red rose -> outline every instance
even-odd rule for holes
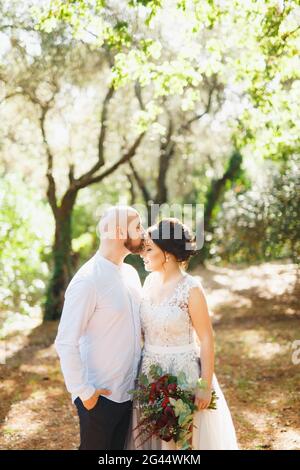
[[[150,393],[149,397],[150,403],[153,403],[155,398],[156,388],[156,384],[154,383],[152,384],[151,385]]]
[[[163,391],[164,391],[165,387],[165,383],[161,382],[158,381],[156,385],[156,391],[159,393]]]
[[[162,407],[164,408],[168,407],[166,406],[169,405],[169,398],[167,397],[163,400],[162,405]]]
[[[166,375],[161,376],[158,381],[161,382],[166,382],[167,378],[168,380],[168,375],[164,374]]]

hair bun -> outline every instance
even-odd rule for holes
[[[187,226],[179,221],[177,218],[164,218],[159,223],[154,225],[147,230],[154,243],[160,247],[164,251],[173,254],[178,262],[187,262],[191,256],[195,254],[196,245],[195,238]]]

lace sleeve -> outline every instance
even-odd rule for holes
[[[185,282],[183,283],[179,292],[180,299],[179,300],[181,304],[187,307],[188,305],[189,298],[190,292],[192,288],[197,287],[201,289],[203,291],[200,281],[198,278],[188,274],[187,273]]]
[[[210,309],[208,305],[207,298],[201,282],[199,277],[193,277],[195,276],[188,275],[188,279],[185,285],[182,296],[183,298],[182,302],[185,304],[187,309],[188,309],[188,305],[191,288],[198,287],[204,296],[208,311],[211,321],[214,315],[212,311]]]

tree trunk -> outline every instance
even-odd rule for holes
[[[160,164],[158,177],[157,182],[157,192],[155,198],[155,203],[161,205],[167,203],[168,199],[168,191],[166,179],[168,170],[169,168],[169,164],[172,154],[173,153],[169,154],[163,153],[160,157]]]
[[[227,168],[222,177],[221,178],[212,180],[211,185],[207,193],[204,211],[204,229],[206,233],[209,232],[213,233],[214,229],[213,225],[213,221],[219,208],[223,196],[226,191],[240,175],[242,170],[242,156],[239,151],[234,151],[229,159]],[[191,260],[188,268],[193,269],[200,264],[204,264],[204,262],[209,256],[210,245],[208,241],[204,241],[204,245],[198,253]]]
[[[45,308],[45,320],[56,320],[60,318],[64,300],[64,294],[68,284],[72,276],[73,272],[72,248],[71,244],[72,240],[72,214],[76,198],[76,194],[70,195],[63,201],[61,206],[57,210],[55,216],[55,234],[52,255],[53,253],[53,273],[47,289]]]

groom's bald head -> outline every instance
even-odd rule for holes
[[[125,233],[127,239],[127,233],[129,230],[130,226],[135,220],[140,222],[140,217],[137,211],[133,207],[120,205],[108,208],[103,214],[99,222],[98,228],[99,232],[101,238],[109,238],[114,239],[118,238],[118,233],[123,232]]]
[[[144,231],[141,225],[141,219],[139,213],[132,207],[124,205],[120,205],[111,207],[104,212],[99,222],[98,227],[99,234],[102,242],[109,243],[109,242],[121,244],[132,253],[140,253],[143,248],[144,242]]]

